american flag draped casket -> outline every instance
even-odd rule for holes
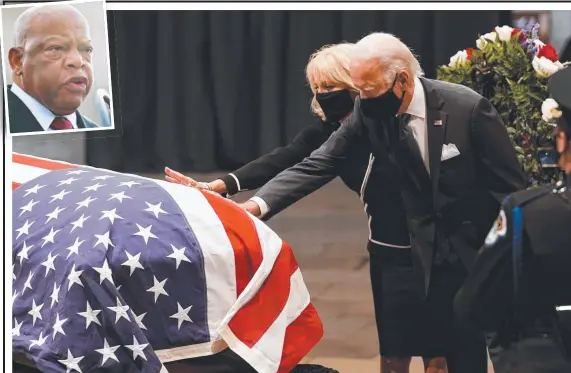
[[[291,370],[321,338],[323,329],[291,249],[266,225],[219,196],[171,183],[89,167],[54,161],[14,153],[12,162],[13,206],[12,258],[13,262],[13,353],[23,355],[44,372],[165,372],[164,363],[214,354],[229,347],[259,372],[286,372]]]

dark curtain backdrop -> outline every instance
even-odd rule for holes
[[[103,139],[90,139],[87,143],[87,159],[91,165],[127,172],[159,172],[166,166],[183,171],[232,170],[269,151],[292,140],[295,134],[314,120],[309,110],[311,94],[304,77],[304,68],[310,54],[322,45],[347,41],[353,42],[373,31],[390,32],[401,38],[419,57],[427,77],[435,77],[436,66],[447,63],[451,55],[463,48],[474,46],[477,35],[489,32],[495,25],[510,24],[510,13],[496,11],[118,11],[108,12],[112,58],[117,63],[113,68],[116,120],[121,122],[122,136]]]

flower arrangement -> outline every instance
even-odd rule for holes
[[[503,26],[498,26],[491,32],[480,36],[476,41],[476,48],[469,48],[458,52],[451,57],[448,65],[438,67],[437,72],[438,79],[468,86],[490,100],[502,118],[524,171],[528,174],[530,187],[555,181],[558,173],[553,157],[553,146],[552,142],[553,122],[557,113],[557,105],[549,96],[547,85],[548,77],[569,64],[560,62],[556,51],[552,45],[543,43],[538,37],[539,24],[535,24],[532,28],[526,30]]]

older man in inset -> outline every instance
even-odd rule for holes
[[[48,4],[33,7],[27,10],[16,20],[14,46],[9,51],[9,63],[12,70],[13,85],[8,86],[8,108],[10,133],[17,133],[60,130],[67,130],[96,127],[96,125],[77,111],[89,92],[93,83],[93,72],[91,64],[93,48],[91,43],[88,21],[78,10],[67,4]]]
[[[506,130],[498,113],[486,99],[464,86],[423,78],[419,62],[405,44],[390,34],[374,33],[359,41],[350,68],[354,84],[361,91],[353,114],[339,130],[320,148],[302,162],[283,172],[263,187],[251,200],[244,203],[243,207],[255,215],[268,217],[282,210],[335,178],[351,147],[369,143],[378,162],[389,160],[400,166],[397,177],[406,212],[412,247],[410,252],[417,281],[416,286],[421,305],[418,311],[420,334],[430,336],[426,341],[409,341],[424,346],[425,355],[446,356],[449,373],[487,372],[486,342],[483,334],[473,330],[466,330],[455,321],[452,304],[454,296],[472,265],[476,254],[499,210],[502,199],[509,194],[525,187],[525,179]]]

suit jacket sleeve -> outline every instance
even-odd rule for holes
[[[324,144],[301,162],[282,172],[260,189],[256,196],[265,201],[269,208],[269,212],[263,219],[268,219],[279,212],[331,181],[337,176],[344,165],[352,148],[356,146],[363,146],[365,140],[360,131],[360,117],[352,114],[343,124],[338,131],[334,132]]]
[[[521,166],[518,161],[517,156],[501,118],[497,112],[488,100],[481,98],[474,106],[472,114],[471,128],[476,156],[481,172],[478,178],[483,181],[491,195],[500,203],[511,193],[525,188],[526,182]]]
[[[228,175],[224,176],[222,179],[226,185],[228,194],[233,195],[243,190],[250,190],[259,188],[282,171],[300,162],[323,143],[331,133],[326,126],[330,126],[330,124],[320,122],[305,128],[297,135],[291,143],[284,147],[279,147],[242,167]]]
[[[506,316],[512,312],[514,295],[513,288],[512,244],[513,231],[512,224],[512,210],[508,202],[502,209],[498,218],[495,222],[487,237],[484,245],[478,252],[474,266],[468,275],[463,285],[458,292],[454,301],[454,308],[457,319],[464,324],[474,326],[482,330],[497,331],[501,328]]]

